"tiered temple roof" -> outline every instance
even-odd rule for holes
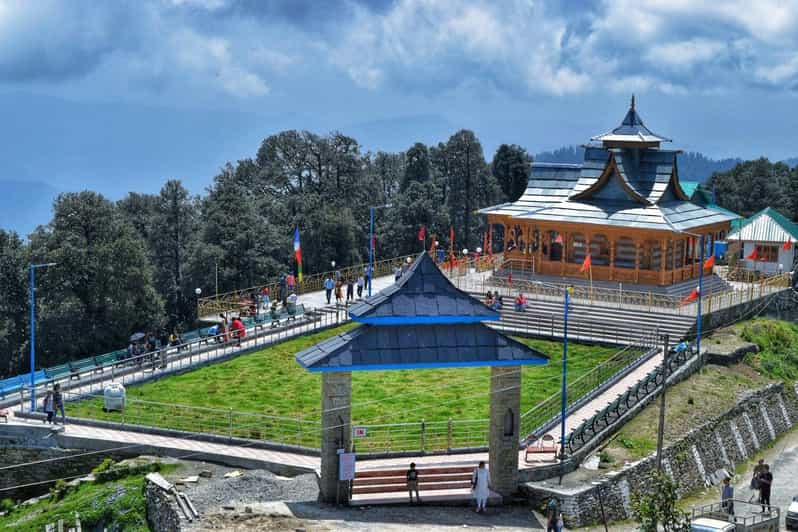
[[[691,202],[679,183],[676,157],[679,151],[658,149],[659,143],[668,139],[651,133],[644,125],[635,109],[633,100],[632,105],[620,126],[609,133],[592,138],[602,143],[585,146],[584,161],[580,164],[534,163],[526,191],[517,201],[482,209],[480,213],[510,216],[520,220],[559,221],[681,232],[702,226],[730,221],[734,218],[729,213],[702,207]]]

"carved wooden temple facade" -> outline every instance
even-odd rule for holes
[[[660,149],[660,143],[671,141],[653,133],[644,125],[636,110],[633,96],[630,108],[620,126],[607,133],[593,137],[586,147],[582,164],[533,163],[527,190],[517,201],[482,209],[490,224],[504,226],[505,258],[517,260],[525,269],[537,274],[586,278],[580,270],[586,255],[590,254],[593,279],[655,285],[668,285],[698,277],[700,264],[699,235],[705,235],[706,257],[710,255],[715,240],[722,240],[729,230],[733,215],[692,203],[680,185],[677,167],[677,150]]]

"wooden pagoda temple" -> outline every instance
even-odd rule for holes
[[[660,149],[660,144],[671,140],[650,132],[637,112],[633,96],[631,105],[621,124],[611,131],[591,138],[591,142],[585,146],[584,161],[579,164],[533,163],[527,189],[517,201],[482,209],[490,224],[504,227],[505,259],[513,260],[527,271],[542,275],[585,278],[586,274],[580,271],[588,252],[592,263],[592,279],[667,286],[699,276],[700,259],[699,236],[705,235],[706,258],[710,255],[715,240],[722,240],[729,230],[733,215],[692,203],[680,185],[677,167],[677,150]]]

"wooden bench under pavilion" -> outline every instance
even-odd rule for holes
[[[533,163],[528,188],[517,201],[482,209],[490,224],[504,227],[505,259],[515,261],[519,267],[534,274],[584,278],[586,274],[580,271],[587,254],[591,257],[593,280],[666,286],[699,277],[701,255],[698,235],[704,237],[707,258],[711,255],[715,240],[724,240],[734,216],[727,211],[693,204],[680,185],[677,164],[678,150],[660,149],[660,143],[671,141],[650,131],[637,113],[633,96],[631,106],[621,124],[610,132],[593,137],[585,147],[584,162],[577,164]]]
[[[490,406],[489,468],[491,490],[508,497],[518,490],[518,455],[519,451],[521,366],[547,363],[547,356],[481,323],[499,319],[498,313],[454,286],[438,268],[428,254],[422,253],[397,283],[350,307],[349,314],[360,326],[324,341],[296,355],[296,360],[310,372],[322,372],[321,499],[333,503],[338,495],[338,451],[352,449],[351,398],[351,371],[396,370],[487,366],[491,367]]]

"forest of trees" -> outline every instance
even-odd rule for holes
[[[327,271],[331,260],[343,266],[367,259],[369,206],[391,203],[376,218],[376,254],[381,259],[419,251],[417,234],[421,224],[447,248],[450,226],[454,228],[457,249],[480,246],[486,219],[474,213],[481,207],[518,198],[525,188],[532,160],[522,147],[501,145],[489,164],[474,133],[463,129],[435,147],[417,143],[403,153],[364,153],[356,140],[336,131],[324,137],[305,131],[284,131],[264,139],[255,157],[224,165],[202,197],[192,196],[178,180],[167,181],[158,194],[131,193],[115,203],[92,191],[63,193],[54,201],[52,221],[36,229],[27,240],[0,229],[0,377],[26,371],[28,348],[28,264],[54,261],[58,266],[37,271],[37,360],[40,368],[122,347],[132,332],[191,325],[195,317],[195,287],[213,294],[217,269],[220,292],[254,286],[293,268],[292,237],[295,226],[301,230],[304,273]]]
[[[766,207],[772,207],[794,221],[798,221],[798,167],[791,167],[783,162],[771,162],[765,158],[740,163],[728,171],[715,173],[711,178],[709,185],[715,192],[716,200],[718,204],[743,216],[747,217]]]

